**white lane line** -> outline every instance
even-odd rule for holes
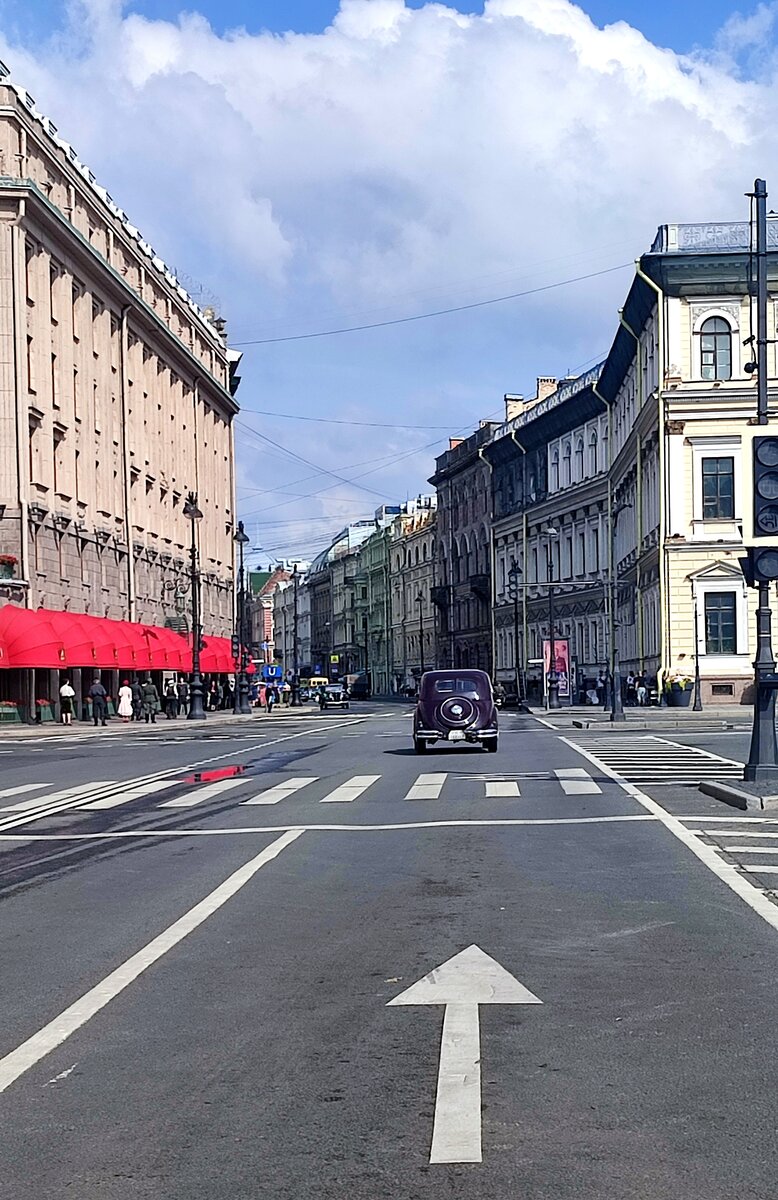
[[[0,808],[0,812],[20,813],[37,809],[44,805],[56,804],[68,799],[71,803],[62,807],[72,807],[77,806],[85,791],[89,792],[111,786],[114,781],[104,781],[82,786],[68,788],[44,797],[31,798]]]
[[[405,796],[405,800],[426,800],[439,798],[444,783],[447,777],[447,772],[437,774],[420,774]]]
[[[4,799],[16,795],[35,790],[39,790],[51,786],[49,783],[27,783],[4,789],[0,793],[0,799]]]
[[[287,779],[282,783],[269,788],[245,801],[241,802],[241,806],[252,805],[272,805],[278,803],[297,791],[311,783],[315,783],[318,777],[296,777]]]
[[[302,830],[291,830],[286,832],[229,877],[195,906],[36,1033],[0,1060],[0,1092],[4,1091],[17,1079],[63,1042],[156,962],[219,909],[248,882],[265,865],[272,860],[301,835]]]
[[[183,796],[161,803],[158,808],[186,808],[195,806],[215,796],[245,784],[247,779],[243,776],[217,781],[203,787],[197,788]]]
[[[645,813],[629,815],[575,818],[472,819],[413,822],[400,822],[389,824],[321,824],[170,830],[140,830],[77,834],[0,834],[0,841],[20,842],[102,840],[117,838],[147,837],[152,838],[199,836],[235,836],[277,833],[293,830],[304,832],[387,832],[442,828],[521,827],[644,822],[652,822],[659,818]]]
[[[485,786],[487,798],[498,798],[502,797],[511,798],[519,797],[520,793],[519,784],[514,781],[486,781]]]
[[[124,792],[107,796],[78,806],[78,811],[99,810],[106,810],[126,804],[137,799],[141,799],[178,785],[181,781],[175,780],[151,782],[137,788],[130,789]]]
[[[623,779],[587,750],[562,736],[561,741],[590,761],[606,775],[615,780],[621,788],[646,810],[661,821],[663,825],[727,886],[747,904],[774,929],[778,932],[778,908],[758,889],[745,879],[735,866],[724,862],[715,848],[704,843],[671,814],[637,787]]]
[[[718,848],[724,852],[732,854],[762,854],[773,855],[778,854],[778,847],[752,846],[723,846]]]
[[[566,795],[592,794],[596,793],[601,794],[601,789],[591,778],[588,772],[582,769],[569,768],[555,770],[554,772],[563,790]]]
[[[778,864],[763,864],[749,863],[748,865],[744,864],[740,864],[740,869],[746,871],[750,874],[774,874],[778,873]]]
[[[380,779],[382,775],[366,775],[353,777],[345,783],[336,788],[322,799],[319,803],[328,803],[351,802],[358,798],[363,793],[374,783]]]
[[[697,830],[689,832],[699,833],[718,838],[728,837],[770,839],[778,838],[778,833],[764,830],[759,830],[751,831],[740,829],[716,829],[714,830]],[[706,817],[707,822],[710,818]]]

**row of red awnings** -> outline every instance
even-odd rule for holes
[[[160,627],[41,608],[33,610],[5,604],[0,610],[0,668],[88,668],[128,670],[172,670],[187,673],[191,671],[192,653],[191,641],[172,630]],[[200,656],[202,673],[233,673],[235,669],[230,639],[221,637],[204,637],[205,644]]]

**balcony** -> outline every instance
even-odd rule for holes
[[[490,582],[490,578],[487,573],[471,575],[469,582],[471,592],[480,599],[489,602],[491,593]]]

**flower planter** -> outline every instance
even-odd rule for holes
[[[669,706],[674,707],[689,707],[692,697],[692,687],[674,683],[672,683],[667,696]]]
[[[14,568],[13,564],[0,562],[0,579],[12,579],[14,576]]]
[[[19,706],[0,706],[0,724],[5,723],[22,723],[22,714]]]

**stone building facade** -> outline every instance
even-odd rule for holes
[[[112,618],[187,629],[191,524],[183,512],[188,492],[196,492],[203,519],[196,526],[202,583],[202,623],[206,633],[225,634],[232,630],[235,503],[233,465],[234,370],[238,357],[227,349],[223,323],[201,311],[125,215],[25,91],[4,79],[0,86],[0,550],[15,561],[12,580],[0,581],[0,601],[64,609]]]
[[[492,670],[491,575],[491,511],[492,497],[490,468],[482,453],[490,441],[497,426],[495,422],[482,422],[479,428],[466,439],[452,439],[449,449],[436,459],[435,473],[429,481],[437,491],[437,513],[435,550],[436,580],[433,599],[437,612],[437,662],[440,667],[452,666]]]
[[[391,603],[392,691],[414,690],[422,672],[422,665],[425,670],[435,669],[438,663],[436,610],[432,600],[435,583],[436,523],[437,495],[426,495],[407,502],[401,515],[393,524],[390,552]]]

